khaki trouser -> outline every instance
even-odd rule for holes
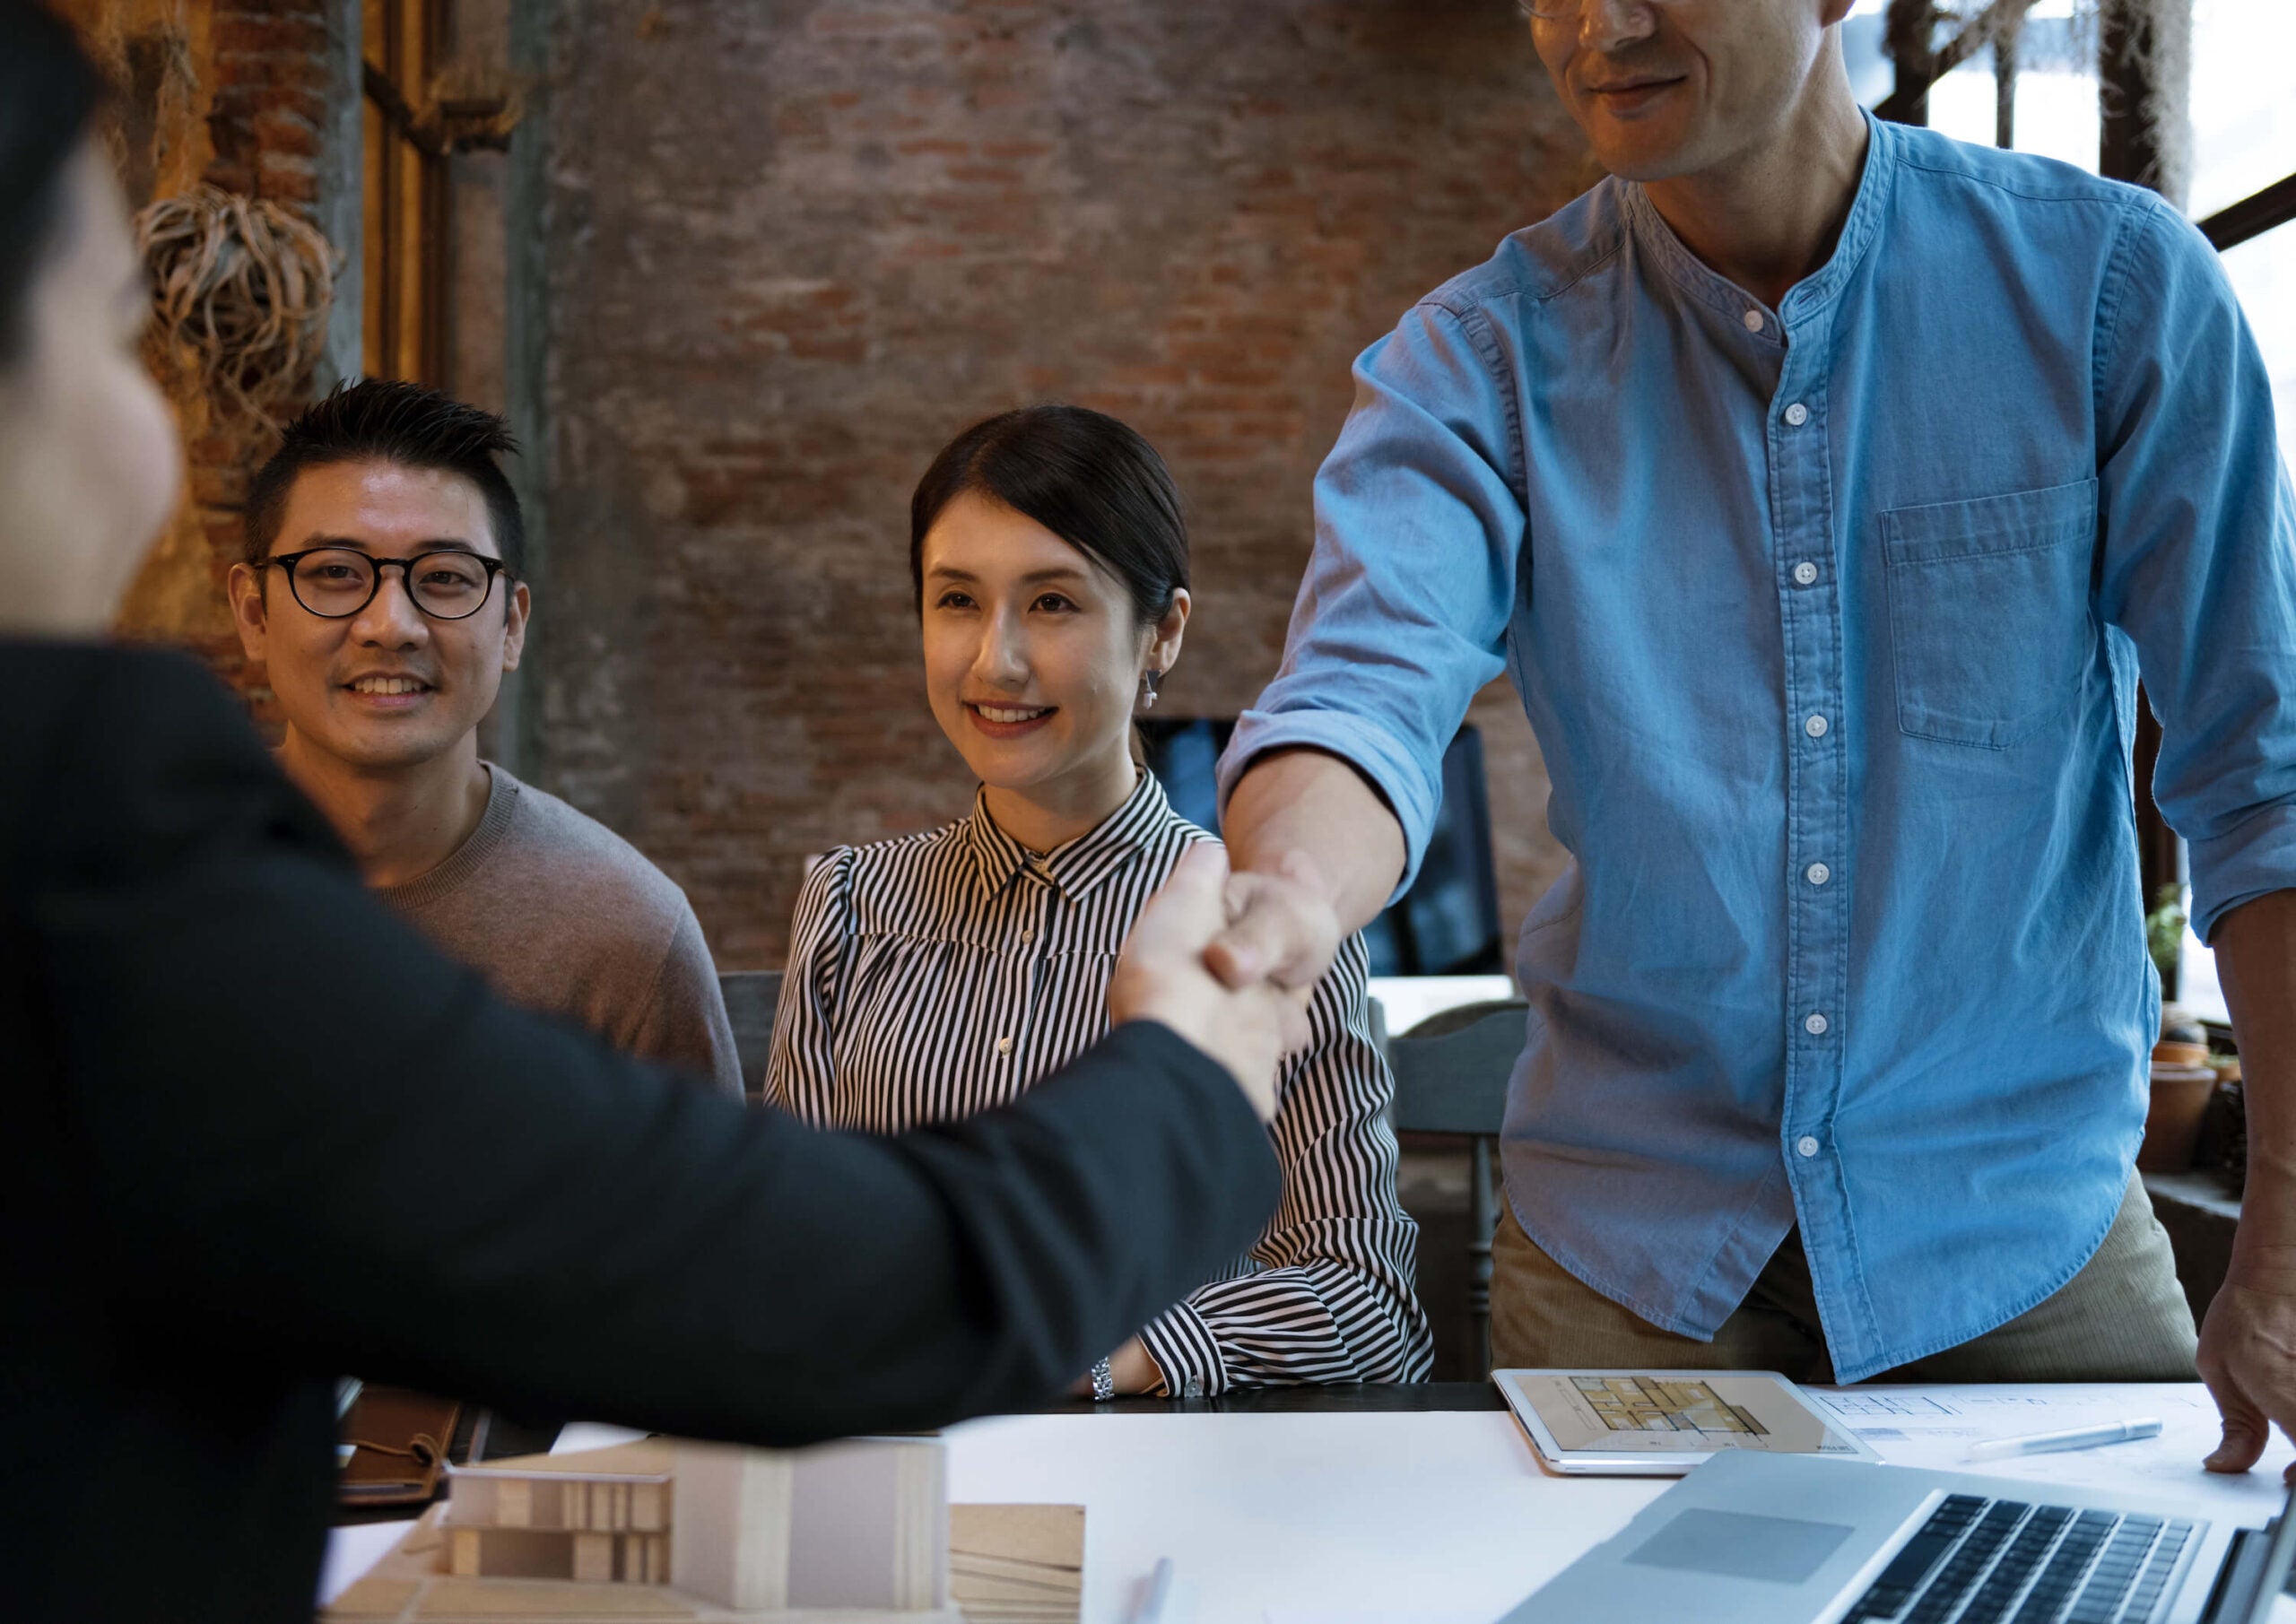
[[[1494,1368],[1768,1369],[1803,1382],[1831,1383],[1835,1376],[1821,1328],[1807,1262],[1796,1232],[1791,1231],[1710,1343],[1658,1329],[1573,1277],[1531,1241],[1504,1203],[1493,1246],[1492,1334]],[[2097,1253],[2070,1281],[2031,1310],[1967,1342],[1914,1361],[1871,1379],[1933,1382],[2196,1380],[2196,1338],[2189,1307],[2176,1277],[2170,1247],[2139,1181],[2132,1178],[2115,1221]]]

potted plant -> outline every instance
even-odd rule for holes
[[[2154,898],[2154,906],[2145,921],[2148,948],[2161,980],[2164,1000],[2160,1037],[2152,1055],[2150,1107],[2136,1165],[2143,1171],[2176,1172],[2189,1169],[2209,1102],[2217,1087],[2217,1073],[2210,1064],[2205,1029],[2172,1003],[2187,919],[2181,886],[2163,885]]]

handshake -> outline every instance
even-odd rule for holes
[[[1307,1010],[1315,985],[1335,960],[1340,939],[1339,921],[1312,863],[1301,853],[1288,854],[1274,874],[1231,873],[1224,848],[1200,843],[1189,851],[1135,921],[1109,987],[1112,1020],[1150,1020],[1163,1023],[1231,1072],[1263,1122],[1272,1119],[1277,1105],[1277,1071],[1284,1058],[1306,1047],[1309,1038]]]

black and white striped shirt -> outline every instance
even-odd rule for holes
[[[1213,837],[1174,813],[1153,776],[1144,773],[1126,803],[1089,833],[1039,857],[1000,829],[978,800],[971,815],[927,834],[833,851],[814,867],[800,895],[766,1078],[767,1099],[816,1125],[886,1134],[1006,1104],[1106,1033],[1109,979],[1134,917],[1191,844]],[[1393,1080],[1370,1036],[1365,945],[1352,936],[1312,997],[1310,1047],[1288,1064],[1272,1133],[1284,1177],[1281,1206],[1250,1254],[1139,1333],[1171,1394],[1210,1395],[1236,1385],[1423,1379],[1432,1359],[1429,1324],[1413,1292],[1416,1227],[1396,1198],[1396,1142],[1385,1116]]]

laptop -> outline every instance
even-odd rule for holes
[[[1622,1532],[1587,1553],[1509,1614],[1502,1624],[2264,1624],[2296,1558],[2296,1491],[2267,1530],[2235,1529],[2166,1507],[2142,1507],[2123,1494],[1806,1455],[1724,1451],[1643,1509]]]

